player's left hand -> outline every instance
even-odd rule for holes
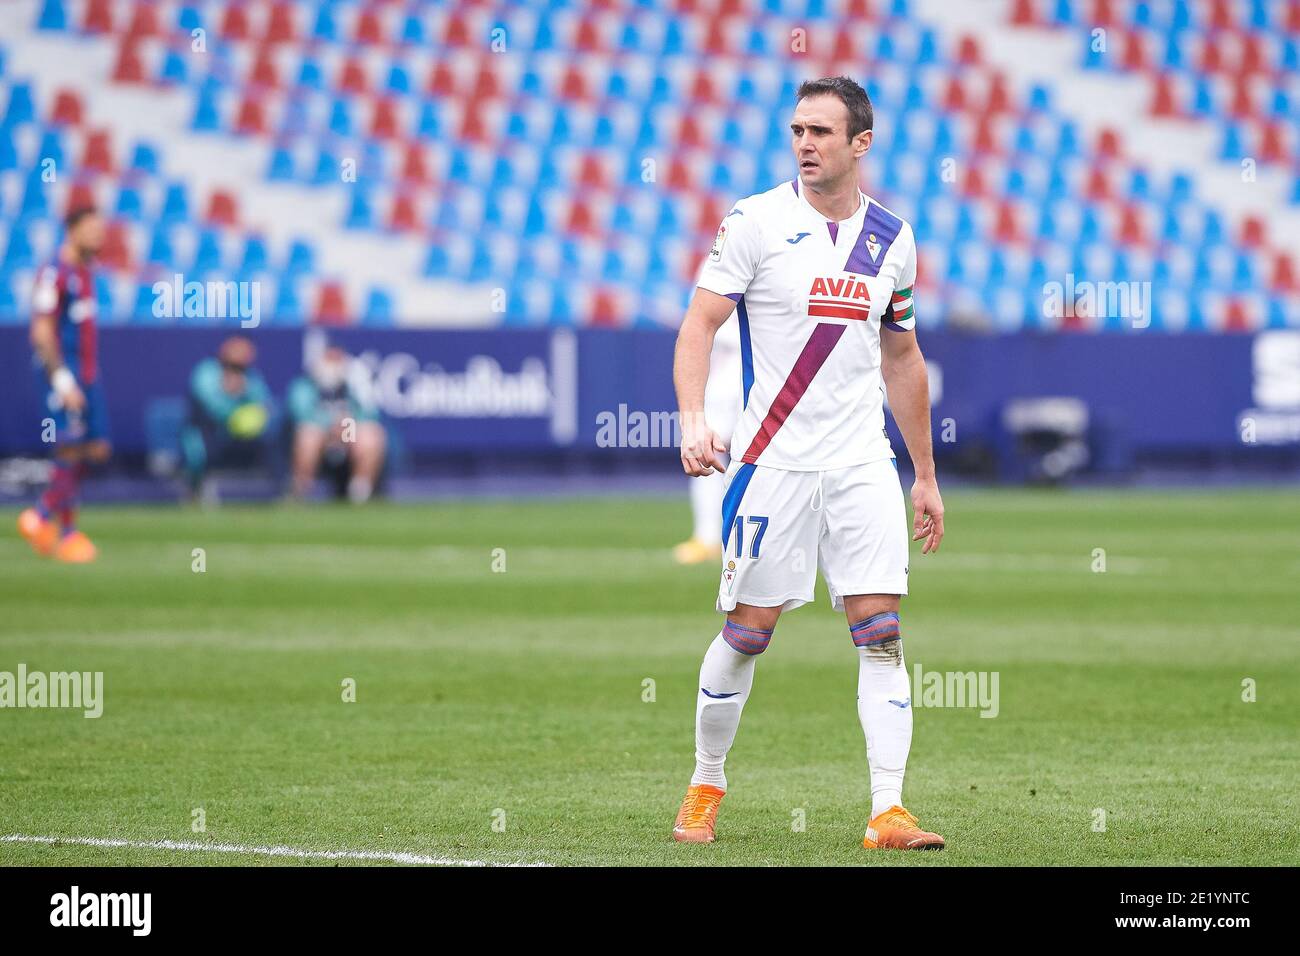
[[[925,539],[921,554],[936,553],[944,536],[944,525],[943,521],[944,509],[936,479],[932,478],[923,479],[918,478],[914,483],[911,493],[914,513],[914,530],[913,541]]]

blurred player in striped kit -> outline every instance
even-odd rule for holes
[[[18,529],[37,554],[73,564],[94,561],[97,549],[76,523],[80,485],[90,466],[105,463],[111,454],[107,408],[99,368],[93,264],[106,233],[102,217],[91,207],[72,209],[65,221],[65,237],[55,261],[39,271],[34,290],[30,337],[46,411],[41,421],[42,439],[54,445],[54,462],[49,485],[35,506],[21,512]]]

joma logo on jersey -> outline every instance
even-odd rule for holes
[[[851,276],[818,277],[813,280],[809,293],[808,315],[815,316],[866,321],[869,317],[871,299],[866,282]]]

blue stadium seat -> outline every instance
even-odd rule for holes
[[[138,189],[130,185],[124,184],[119,187],[114,210],[115,218],[139,222],[143,219],[144,212],[142,199]]]
[[[7,243],[3,260],[3,266],[6,271],[35,265],[33,249],[26,227],[16,222],[10,225]]]
[[[291,244],[287,257],[284,272],[292,276],[314,273],[315,269],[315,257],[311,246],[303,240],[295,239]]]
[[[272,150],[270,164],[265,177],[270,181],[293,181],[295,177],[294,160],[290,151],[282,148],[276,148]]]
[[[67,14],[62,0],[44,0],[38,19],[37,25],[40,30],[62,31],[67,29]]]
[[[387,327],[393,324],[394,315],[393,298],[391,293],[385,289],[374,287],[369,290],[367,300],[361,316],[361,323],[367,326],[378,327]]]
[[[250,235],[246,237],[238,271],[245,276],[266,271],[269,267],[269,257],[265,239],[258,235]]]
[[[204,88],[199,91],[193,119],[191,125],[195,131],[218,131],[221,127],[221,120],[216,91],[210,88]]]
[[[9,96],[3,121],[3,125],[10,128],[34,121],[35,117],[31,86],[26,82],[19,82],[10,85]]]
[[[189,220],[190,211],[186,188],[184,182],[172,182],[167,186],[164,196],[160,217],[160,221],[167,224]]]

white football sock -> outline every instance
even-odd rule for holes
[[[858,694],[858,713],[866,740],[872,798],[871,818],[895,805],[902,805],[901,793],[913,726],[912,703],[896,613],[877,614],[850,628],[860,656]]]
[[[350,502],[355,504],[364,503],[369,500],[373,491],[373,486],[371,480],[358,476],[354,476],[349,480],[347,491]]]
[[[716,471],[711,475],[689,479],[690,498],[693,516],[693,539],[715,545],[721,545],[722,504],[725,493],[725,474]]]
[[[692,785],[707,784],[726,790],[727,785],[724,769],[726,757],[734,741],[743,708],[752,686],[756,658],[770,637],[770,633],[737,628],[728,623],[712,643],[706,653],[700,672],[696,719],[696,768],[691,780]],[[733,648],[726,638],[730,628],[734,640],[755,642],[752,646],[760,649],[752,653],[743,653]]]

